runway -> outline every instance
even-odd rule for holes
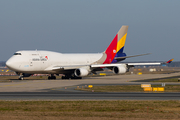
[[[108,93],[84,92],[3,92],[1,93],[0,94],[0,100],[49,100],[71,100],[180,100],[180,94],[178,93],[136,93],[138,92],[132,93],[133,92],[129,93],[124,92],[122,93]]]
[[[153,84],[163,84],[161,83],[155,83],[147,82],[146,79],[156,79],[168,77],[179,76],[180,74],[180,73],[174,73],[170,74],[156,74],[134,75],[119,75],[111,76],[93,77],[85,78],[81,80],[25,80],[21,81],[17,80],[11,80],[7,81],[1,80],[0,87],[0,100],[180,100],[180,94],[178,93],[155,93],[133,92],[130,93],[128,92],[121,92],[117,93],[111,92],[100,93],[96,92],[88,92],[73,90],[78,86],[83,86],[91,84],[92,85],[139,85],[144,83]],[[166,83],[166,85],[169,84],[173,85],[174,84],[180,84],[180,83],[176,82],[177,83]],[[137,81],[138,79],[138,82],[134,82]]]
[[[179,76],[180,74],[180,73],[173,73],[169,74],[151,74],[135,75],[137,74],[129,75],[118,75],[110,76],[92,77],[86,77],[80,80],[58,80],[28,80],[28,78],[22,81],[23,80],[15,80],[16,76],[13,80],[0,80],[0,92],[48,92],[49,89],[66,88],[64,87],[74,86],[78,86],[83,84],[86,85],[97,84],[101,85],[118,84],[127,84],[131,85],[136,84],[142,84],[144,83],[153,84],[153,82],[148,82],[144,80],[149,79],[156,79],[168,77]],[[176,82],[173,84],[180,84]],[[138,79],[138,82],[134,82],[137,81]],[[159,84],[161,84],[160,82]],[[174,83],[170,83],[172,84]]]

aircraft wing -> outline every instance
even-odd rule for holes
[[[134,65],[161,65],[163,63],[158,62],[160,63],[156,62],[158,63],[154,62],[156,63],[128,63],[127,65],[131,66]]]
[[[107,64],[96,64],[88,65],[90,64],[82,65],[77,65],[61,66],[56,65],[58,66],[51,66],[45,69],[45,71],[48,71],[51,70],[49,71],[53,70],[51,71],[64,70],[73,70],[84,67],[90,67],[91,69],[102,68],[113,68],[111,67],[126,65],[128,67],[132,67],[138,65],[158,65],[171,63],[174,59],[172,59],[166,62],[157,62],[141,63],[123,63]]]
[[[100,64],[86,65],[77,65],[63,66],[52,66],[45,69],[46,70],[52,70],[56,71],[57,70],[68,70],[77,69],[82,67],[89,66],[92,68],[105,68],[106,66],[106,68],[122,65],[126,65],[130,66],[139,65],[161,65],[161,63],[118,63],[120,64],[116,63],[118,64]]]
[[[117,64],[119,63],[115,64],[97,64],[91,65],[92,68],[103,67],[108,67],[106,68],[111,67],[122,65],[134,66],[135,65],[160,65],[163,63],[159,63],[155,62],[157,63],[121,63]]]

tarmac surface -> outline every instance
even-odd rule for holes
[[[108,92],[104,93],[92,92],[87,92],[74,90],[77,86],[96,85],[137,85],[145,83],[152,84],[163,84],[161,83],[153,83],[149,82],[151,78],[152,79],[159,79],[167,77],[180,76],[180,73],[173,73],[169,74],[152,74],[134,75],[136,74],[130,75],[117,75],[111,76],[91,77],[87,77],[80,80],[22,80],[24,81],[16,80],[9,80],[3,81],[5,80],[0,80],[1,81],[0,86],[0,100],[180,100],[180,94],[178,93],[152,93],[136,92],[126,93],[122,92],[116,93]],[[166,85],[169,84],[180,84],[180,83],[166,83]],[[137,81],[138,79],[138,82],[134,82]],[[148,78],[148,83],[147,81]]]
[[[87,92],[9,92],[1,93],[0,94],[0,100],[49,100],[47,101],[56,100],[94,100],[180,100],[180,94],[178,93],[136,93],[138,92],[126,93],[105,93]]]

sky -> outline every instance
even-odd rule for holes
[[[64,53],[99,53],[105,51],[108,46],[111,42],[122,25],[129,25],[129,27],[124,52],[128,55],[136,55],[138,54],[153,53],[150,55],[126,59],[126,61],[166,61],[172,58],[176,61],[180,61],[179,50],[180,52],[180,13],[179,15],[180,7],[180,0],[101,0],[0,0],[0,61],[7,61],[16,51],[23,50],[46,50]]]

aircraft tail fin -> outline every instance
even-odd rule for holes
[[[128,26],[122,26],[120,30],[119,30],[117,34],[118,34],[118,38],[117,49],[117,53],[123,53],[124,48],[127,34],[128,28]]]
[[[170,60],[165,63],[170,63],[175,59],[170,59]]]
[[[123,25],[115,36],[113,40],[106,50],[105,52],[107,56],[106,61],[105,60],[104,64],[107,63],[112,63],[114,61],[114,57],[117,56],[117,57],[126,56],[125,52],[124,54],[123,52],[126,39],[128,28],[128,26],[124,25]]]

